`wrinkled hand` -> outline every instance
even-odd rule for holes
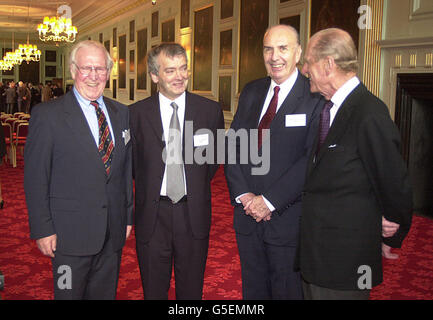
[[[36,243],[39,249],[45,256],[50,256],[48,257],[54,258],[54,254],[56,250],[57,236],[55,233],[54,235],[53,235],[36,240]]]
[[[387,246],[386,244],[382,243],[382,256],[386,258],[386,259],[390,259],[394,260],[399,258],[399,256],[400,255],[391,253],[391,247]]]
[[[251,216],[257,221],[255,222],[259,222],[263,220],[265,221],[269,221],[272,213],[267,206],[262,196],[261,195],[257,196],[256,196],[251,200],[248,203],[245,210],[249,210],[252,212]]]
[[[382,219],[382,236],[386,238],[392,237],[398,230],[400,225],[396,223],[388,221],[383,216]]]
[[[247,209],[249,210],[245,209],[247,208],[247,204],[255,197],[255,194],[251,193],[248,193],[239,198],[239,202],[240,200],[242,204],[246,214],[248,215],[252,215],[252,214],[251,210]]]

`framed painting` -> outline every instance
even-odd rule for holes
[[[219,101],[221,105],[222,110],[230,112],[231,110],[231,87],[232,77],[230,76],[220,76],[219,79]]]
[[[357,47],[358,47],[359,37],[358,19],[353,17],[358,17],[358,9],[361,5],[360,0],[355,0],[345,1],[343,6],[341,0],[311,0],[311,24],[310,28],[311,32],[310,36],[323,29],[334,27],[340,28],[348,32],[352,37]]]
[[[180,28],[185,28],[190,26],[190,0],[181,0],[181,4],[180,23]]]
[[[193,90],[202,91],[211,91],[212,79],[212,67],[213,35],[213,6],[211,6],[195,12],[194,21],[194,48],[193,71]]]
[[[247,83],[255,79],[265,77],[267,73],[263,61],[263,37],[269,24],[269,1],[257,0],[241,0],[240,42],[239,73],[239,84],[238,88],[240,93]]]
[[[123,35],[119,37],[119,75],[118,82],[119,88],[124,89],[126,88],[126,39],[126,35]]]
[[[232,29],[220,32],[220,65],[223,66],[232,66]]]
[[[297,16],[293,16],[282,18],[280,20],[280,24],[283,24],[288,25],[294,27],[300,34],[300,15],[295,15]]]
[[[143,90],[147,89],[147,62],[146,58],[147,52],[147,28],[138,31],[137,34],[137,73],[136,77],[137,79],[137,89]]]
[[[175,19],[173,19],[162,23],[161,30],[161,41],[164,42],[174,42],[175,40]]]
[[[234,5],[233,0],[221,0],[221,12],[220,16],[221,20],[224,19],[229,18],[233,16],[233,11]]]
[[[129,53],[130,53],[129,56],[129,72],[135,72],[135,52],[134,50],[130,50]]]
[[[129,26],[129,42],[134,42],[135,40],[135,20],[131,20],[133,21],[130,21]]]
[[[158,35],[159,16],[159,13],[160,12],[156,11],[152,13],[151,22],[151,36],[153,37],[157,37]]]
[[[55,78],[57,76],[56,73],[57,69],[56,71],[56,66],[50,66],[46,65],[45,68],[45,77],[51,77]]]
[[[54,50],[45,50],[45,61],[48,62],[56,62],[56,60],[57,52]]]

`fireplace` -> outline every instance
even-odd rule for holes
[[[433,73],[402,73],[397,75],[397,88],[395,112],[395,121],[400,131],[402,140],[401,149],[402,155],[408,166],[414,193],[413,195],[415,212],[427,216],[433,217]]]

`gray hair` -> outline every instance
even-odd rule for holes
[[[186,51],[180,44],[176,43],[162,43],[149,51],[147,56],[148,72],[158,76],[159,70],[159,65],[157,60],[160,54],[163,53],[168,57],[172,58],[176,56],[181,55],[185,57],[187,64],[188,60]]]
[[[309,42],[312,42],[311,49],[312,56],[315,61],[318,61],[327,57],[332,57],[339,68],[344,72],[358,72],[359,65],[356,46],[350,34],[343,30],[336,28],[331,28],[329,29],[321,30],[315,34]]]
[[[90,40],[86,40],[78,43],[74,45],[70,54],[69,65],[76,64],[76,55],[79,49],[84,48],[89,48],[91,47],[99,49],[103,51],[106,57],[106,67],[110,72],[113,66],[113,61],[109,53],[106,49],[105,46],[100,43],[96,41]]]

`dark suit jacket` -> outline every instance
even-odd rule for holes
[[[239,154],[236,164],[229,164],[225,166],[225,170],[232,203],[234,207],[234,229],[241,234],[249,234],[256,228],[257,224],[251,217],[246,215],[241,204],[236,203],[235,198],[242,194],[251,192],[257,195],[263,195],[270,201],[277,211],[266,225],[265,238],[267,242],[277,245],[297,245],[300,208],[299,200],[304,183],[305,174],[309,151],[317,131],[317,125],[320,106],[324,104],[319,95],[314,95],[310,93],[309,81],[300,73],[291,91],[281,106],[271,124],[270,131],[270,171],[265,175],[252,175],[251,169],[256,166],[250,162],[246,164],[240,164]],[[246,85],[240,97],[237,111],[231,126],[236,131],[244,128],[249,132],[258,128],[259,120],[263,105],[272,80],[268,77],[254,81]],[[300,127],[286,127],[286,116],[294,114],[306,114],[306,126]],[[246,145],[240,146],[240,140],[237,140],[237,152]]]
[[[348,290],[358,290],[358,280],[362,274],[358,274],[359,267],[366,265],[372,269],[372,286],[378,285],[382,280],[381,234],[382,228],[381,216],[402,226],[393,238],[383,240],[390,246],[398,247],[409,230],[411,221],[412,195],[407,171],[399,152],[400,137],[397,129],[390,117],[386,105],[367,90],[361,83],[346,99],[340,108],[317,157],[313,153],[309,161],[303,203],[303,209],[301,223],[300,264],[303,277],[312,284],[333,289]]]
[[[131,115],[130,119],[133,147],[133,157],[135,185],[135,233],[137,241],[146,242],[152,237],[155,226],[165,165],[162,159],[162,153],[165,147],[159,103],[159,95],[157,94],[130,106]],[[191,150],[193,140],[186,141],[185,130],[184,126],[183,145],[188,204],[188,212],[193,235],[198,239],[208,238],[211,222],[211,188],[210,183],[218,167],[218,163],[199,165],[195,161],[191,164],[185,163],[185,150]],[[218,103],[191,93],[186,92],[186,105],[184,121],[193,121],[194,134],[200,129],[210,129],[216,138],[218,129],[224,129],[224,120],[222,110]],[[217,140],[213,142],[216,149]],[[211,138],[208,143],[212,144]]]
[[[129,113],[127,107],[115,101],[104,98],[115,137],[115,144],[110,175],[107,176],[95,142],[85,117],[72,90],[63,97],[40,105],[34,109],[30,122],[29,133],[25,148],[25,167],[24,184],[30,224],[31,238],[37,239],[57,233],[57,251],[63,254],[80,256],[96,254],[103,248],[108,224],[114,251],[123,248],[126,232],[126,225],[132,225],[132,150],[130,142],[126,145],[121,133],[129,128]]]

